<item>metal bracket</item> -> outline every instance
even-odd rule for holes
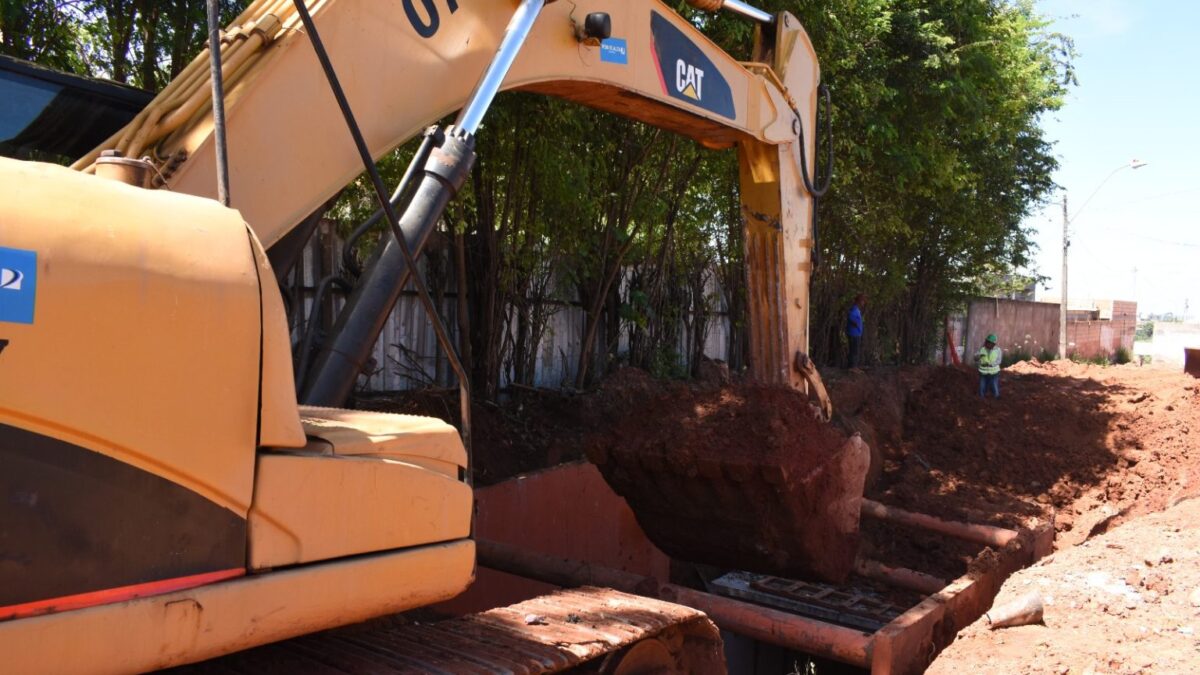
[[[832,403],[818,371],[808,355],[801,351],[797,351],[793,363],[795,370],[804,377],[810,388],[810,392],[817,400],[825,421],[832,419],[833,411]]]

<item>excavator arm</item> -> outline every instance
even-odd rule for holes
[[[661,2],[640,0],[588,0],[546,3],[501,88],[545,93],[677,132],[712,148],[738,147],[748,256],[752,370],[758,380],[804,387],[805,377],[791,367],[796,353],[807,352],[813,196],[805,189],[801,163],[815,175],[815,123],[820,69],[810,41],[797,20],[786,13],[762,28],[753,63],[738,63]],[[231,25],[223,51],[232,203],[269,249],[363,170],[292,0],[257,0]],[[468,103],[479,78],[496,53],[518,3],[406,0],[398,4],[359,0],[323,0],[309,8],[373,157],[378,158]],[[214,138],[206,60],[203,53],[132,123],[75,165],[89,171],[105,149],[132,158],[153,157],[155,179],[173,191],[216,197]],[[608,15],[612,37],[590,40],[583,32],[589,14]],[[350,360],[365,360],[367,346]],[[529,120],[531,133],[542,122]],[[343,383],[334,398],[349,390]]]

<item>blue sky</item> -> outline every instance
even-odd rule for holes
[[[1065,108],[1045,118],[1043,126],[1062,164],[1054,180],[1068,191],[1072,220],[1072,245],[1069,260],[1069,297],[1136,299],[1140,312],[1182,312],[1187,301],[1191,317],[1200,316],[1200,24],[1200,0],[1038,0],[1039,13],[1055,21],[1053,29],[1075,38],[1079,85],[1070,92]],[[1049,278],[1038,297],[1061,295],[1062,206],[1052,205],[1026,222],[1036,230],[1035,270]],[[1116,168],[1135,158],[1148,163],[1144,168],[1116,172],[1084,208],[1085,201]]]

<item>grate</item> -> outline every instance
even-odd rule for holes
[[[730,572],[712,581],[712,590],[721,594],[835,624],[874,633],[909,609],[897,604],[868,589],[800,581],[744,572]]]

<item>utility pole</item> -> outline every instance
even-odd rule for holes
[[[1067,323],[1068,301],[1068,270],[1069,228],[1068,205],[1067,196],[1064,192],[1062,203],[1063,213],[1063,242],[1062,265],[1062,278],[1060,308],[1060,333],[1058,351],[1058,358],[1067,358]]]
[[[1067,318],[1069,298],[1068,289],[1068,252],[1070,243],[1069,234],[1069,225],[1071,221],[1069,216],[1067,195],[1064,189],[1062,202],[1063,216],[1063,223],[1062,288],[1060,310],[1060,323],[1059,358],[1067,358],[1068,341],[1067,336]],[[1076,214],[1077,218],[1091,201],[1111,178],[1124,169],[1137,169],[1147,166],[1146,162],[1135,159],[1129,163],[1121,165],[1115,169],[1103,180],[1083,203]]]

